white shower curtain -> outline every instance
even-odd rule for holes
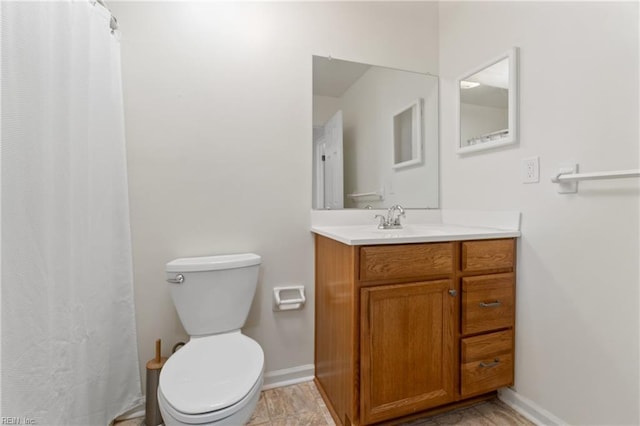
[[[86,0],[68,1],[48,2],[2,1],[2,70],[1,78],[2,122],[2,227],[2,331],[2,415],[34,420],[38,425],[106,425],[119,414],[142,403],[133,299],[132,264],[125,153],[119,42],[109,29],[110,14],[102,7]]]

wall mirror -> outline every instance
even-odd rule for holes
[[[313,183],[312,196],[314,209],[387,208],[398,203],[407,208],[438,208],[438,186],[438,80],[436,76],[325,57],[313,56]]]
[[[456,139],[458,154],[471,153],[517,143],[517,94],[518,80],[517,48],[513,48],[502,55],[464,74],[458,81],[456,101],[458,135]]]

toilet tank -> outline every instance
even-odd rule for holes
[[[199,336],[217,334],[240,329],[245,323],[256,289],[258,278],[258,271],[261,260],[260,256],[252,253],[174,259],[166,265],[166,277],[169,284],[172,298],[182,324],[189,336]]]

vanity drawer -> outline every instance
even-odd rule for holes
[[[461,270],[464,272],[473,272],[509,268],[513,268],[514,264],[515,240],[511,239],[502,239],[498,240],[467,241],[462,243],[461,264]]]
[[[453,272],[454,247],[452,243],[433,243],[429,244],[390,245],[374,246],[365,246],[360,249],[360,268],[359,275],[361,281],[386,280],[393,279],[414,278],[435,275],[449,274]]]
[[[505,273],[475,277],[467,277],[462,279],[462,335],[471,334],[514,326],[514,288],[515,278],[514,273]]]
[[[512,385],[513,379],[513,330],[508,330],[499,332],[462,339],[461,346],[461,396],[468,396],[488,392],[504,386]]]

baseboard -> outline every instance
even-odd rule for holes
[[[263,390],[286,386],[313,380],[315,368],[313,364],[308,364],[295,367],[267,372],[264,375],[264,379]]]
[[[512,389],[510,388],[503,388],[498,390],[498,398],[513,409],[537,425],[544,426],[556,426],[565,425],[568,424],[532,401],[522,396]]]

